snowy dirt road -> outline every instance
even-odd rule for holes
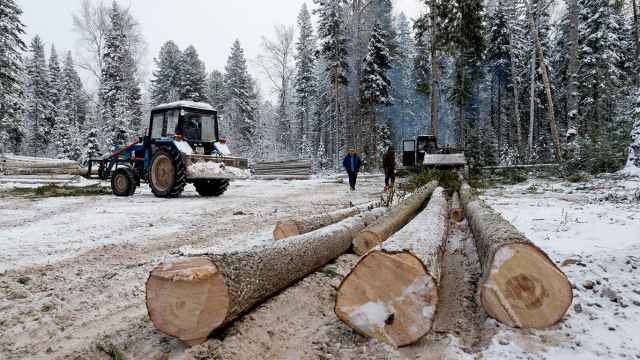
[[[522,184],[485,190],[481,196],[559,263],[574,286],[575,301],[562,323],[544,331],[509,329],[488,318],[477,301],[477,284],[481,272],[473,239],[465,222],[450,226],[441,290],[443,296],[434,327],[435,331],[411,346],[398,350],[356,334],[334,316],[335,288],[359,258],[349,253],[262,304],[201,345],[188,349],[180,342],[157,332],[149,321],[144,304],[144,284],[149,270],[164,256],[186,247],[200,248],[237,249],[265,242],[276,221],[294,214],[309,214],[374,200],[381,189],[382,178],[363,178],[359,192],[347,193],[345,185],[320,180],[284,182],[243,181],[232,184],[232,190],[219,199],[201,199],[191,190],[178,200],[159,200],[144,191],[129,199],[117,199],[111,196],[46,199],[0,198],[0,264],[0,359],[111,359],[121,355],[128,359],[519,359],[640,359],[640,227],[640,180],[601,178],[580,185],[548,180],[531,180]]]

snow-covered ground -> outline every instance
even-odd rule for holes
[[[483,353],[488,358],[581,359],[627,359],[640,358],[640,260],[640,179],[601,177],[586,183],[573,184],[548,180],[531,180],[522,184],[493,189],[483,192],[484,199],[550,255],[567,275],[574,286],[574,302],[564,321],[550,330],[540,331],[524,331],[508,329],[492,320],[486,322],[487,331],[497,331],[489,346]]]

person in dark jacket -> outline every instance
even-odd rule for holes
[[[360,170],[361,164],[362,162],[360,158],[357,154],[355,149],[350,149],[349,152],[343,161],[343,165],[348,174],[350,187],[352,191],[355,190],[356,182],[358,173]]]
[[[391,144],[388,149],[383,158],[383,165],[385,176],[385,186],[384,191],[386,192],[390,190],[393,186],[395,182],[395,166],[396,156],[394,148]]]

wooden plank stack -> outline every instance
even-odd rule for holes
[[[81,175],[81,168],[78,162],[70,160],[66,160],[42,158],[21,156],[17,156],[12,154],[0,154],[0,175]]]
[[[267,177],[272,176],[308,176],[312,175],[312,163],[308,160],[292,160],[290,161],[266,162],[257,163],[253,165],[254,175]]]

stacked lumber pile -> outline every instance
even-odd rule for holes
[[[78,162],[69,160],[63,160],[22,156],[18,156],[11,154],[0,154],[0,175],[81,175],[81,168]]]
[[[254,175],[260,179],[271,179],[286,178],[294,180],[297,179],[308,179],[312,174],[312,162],[309,160],[293,160],[289,161],[269,162],[256,163],[253,167]]]

